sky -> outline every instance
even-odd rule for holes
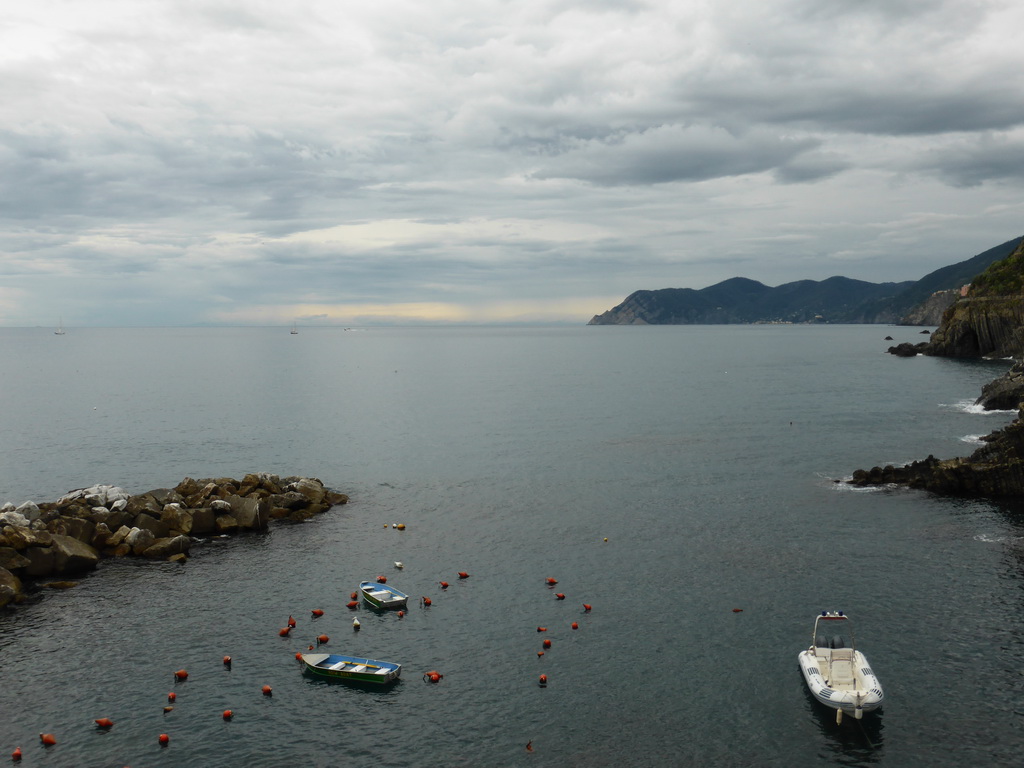
[[[379,0],[37,0],[5,6],[0,31],[0,326],[111,326],[585,323],[639,289],[702,288],[739,275],[771,285],[838,275],[874,282],[913,280],[1024,234],[1024,4],[1015,0]]]

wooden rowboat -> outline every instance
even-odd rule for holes
[[[380,583],[365,581],[360,583],[359,588],[364,600],[371,606],[378,609],[406,608],[408,595],[393,587]]]
[[[380,684],[386,684],[397,681],[400,677],[402,666],[396,663],[336,654],[312,654],[302,654],[301,658],[305,666],[305,671],[322,677],[339,680]]]

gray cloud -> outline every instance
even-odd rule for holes
[[[35,324],[62,313],[69,324],[163,323],[287,321],[300,314],[340,323],[430,302],[464,320],[488,304],[518,319],[532,306],[581,322],[638,287],[700,287],[739,274],[773,283],[841,274],[878,281],[915,278],[1020,234],[1024,68],[1016,37],[1024,11],[998,0],[864,0],[854,3],[801,0],[669,5],[629,0],[455,3],[338,6],[305,0],[295,4],[96,0],[86,8],[42,0],[10,9],[0,36],[0,280],[0,324]]]

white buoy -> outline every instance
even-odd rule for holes
[[[397,569],[403,569],[404,567],[404,563],[400,561],[396,561],[394,564]]]
[[[361,625],[358,619],[359,618],[354,618],[353,621],[353,629],[355,630],[359,630]]]

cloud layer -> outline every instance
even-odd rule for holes
[[[784,0],[729,3],[627,0],[336,3],[194,0],[97,0],[86,5],[42,0],[15,8],[0,32],[0,325],[50,324],[58,314],[70,325],[327,322],[418,322],[585,321],[639,288],[701,287],[739,274],[771,284],[840,274],[873,281],[913,279],[1024,233],[1024,60],[1014,33],[1024,27],[1024,7],[1003,0]]]

